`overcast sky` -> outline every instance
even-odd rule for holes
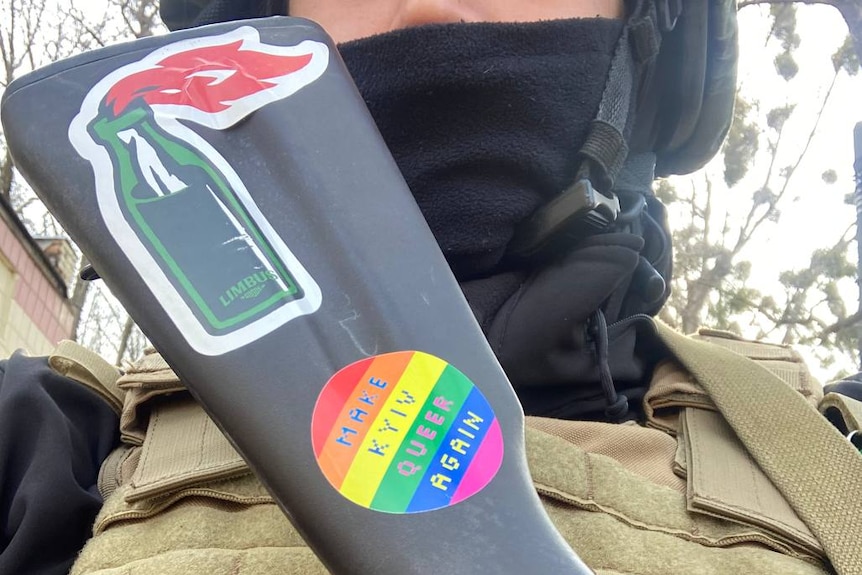
[[[842,72],[836,83],[810,150],[793,179],[789,193],[792,201],[783,203],[780,223],[764,229],[744,255],[754,264],[752,275],[754,286],[767,293],[778,288],[778,274],[785,269],[801,269],[808,266],[811,251],[833,245],[855,220],[855,208],[844,203],[845,195],[853,192],[853,130],[856,123],[862,121],[862,74],[852,77]],[[773,58],[781,48],[775,39],[765,46],[764,41],[769,31],[768,7],[747,7],[740,12],[740,88],[746,96],[757,101],[763,114],[774,107],[796,104],[795,113],[788,122],[776,166],[793,164],[804,145],[834,74],[831,57],[847,36],[847,27],[837,10],[831,7],[799,4],[798,9],[798,32],[803,42],[795,54],[800,70],[792,81],[786,82],[775,73]],[[769,158],[763,153],[748,177],[724,199],[733,206],[747,205],[750,195],[763,184]],[[850,313],[857,308],[857,287],[849,282],[846,291],[846,304]],[[821,176],[828,168],[836,171],[838,178],[835,184],[826,186]],[[720,179],[723,166],[719,158],[706,169]],[[828,377],[827,373],[812,365],[820,379]],[[854,243],[851,261],[856,262]],[[781,181],[773,180],[773,186],[777,188]]]

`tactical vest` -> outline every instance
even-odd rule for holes
[[[533,483],[558,530],[586,563],[600,575],[735,574],[862,574],[862,506],[862,457],[815,409],[839,410],[849,430],[861,429],[862,403],[832,393],[822,398],[819,384],[811,378],[798,355],[789,347],[745,341],[725,333],[703,331],[693,339],[680,336],[659,325],[656,329],[675,359],[659,365],[643,404],[648,418],[644,426],[527,418],[526,446]],[[72,569],[72,575],[227,575],[310,574],[327,572],[243,461],[157,352],[150,350],[122,376],[87,351],[65,341],[50,359],[54,368],[99,392],[120,414],[122,445],[103,464],[98,484],[105,500],[89,541]]]

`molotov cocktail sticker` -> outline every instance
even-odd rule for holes
[[[323,298],[317,284],[262,214],[242,180],[224,157],[189,125],[196,124],[215,130],[226,130],[261,107],[290,96],[319,78],[329,65],[329,47],[308,39],[292,47],[261,44],[257,29],[242,27],[222,35],[181,40],[156,50],[143,59],[115,70],[91,89],[69,129],[69,138],[78,153],[93,165],[99,209],[110,232],[192,347],[206,355],[222,354],[252,342],[294,318],[317,311]]]

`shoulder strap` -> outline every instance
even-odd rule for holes
[[[862,547],[858,543],[862,530],[862,458],[852,445],[799,394],[762,366],[730,350],[681,335],[656,320],[657,334],[675,357],[696,377],[752,456],[819,540],[839,575],[862,575]]]
[[[124,393],[117,385],[117,381],[120,376],[120,371],[94,352],[70,340],[62,340],[48,358],[50,367],[56,372],[69,378],[81,384],[95,392],[103,399],[118,413],[122,410]]]

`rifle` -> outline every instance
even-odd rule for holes
[[[525,458],[522,409],[330,40],[319,27],[303,19],[273,18],[194,29],[98,50],[41,69],[11,83],[2,100],[3,127],[18,168],[147,335],[245,459],[327,567],[335,573],[459,573],[481,568],[494,573],[590,573],[550,523],[532,486]]]

